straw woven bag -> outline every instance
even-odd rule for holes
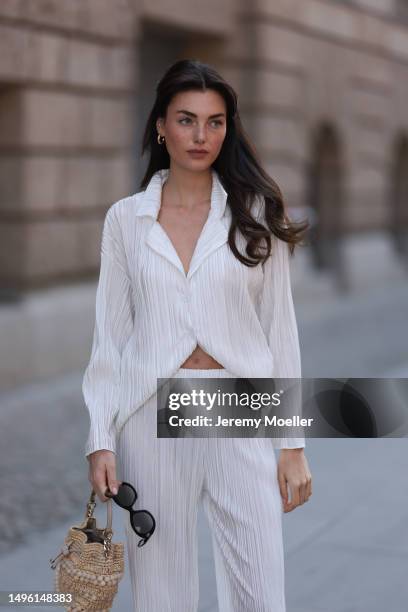
[[[51,569],[56,569],[55,578],[55,593],[72,593],[72,601],[65,601],[64,608],[70,612],[109,612],[118,589],[118,585],[124,574],[124,543],[112,543],[112,499],[107,499],[107,522],[105,528],[98,528],[93,513],[96,504],[95,499],[95,492],[92,488],[84,520],[80,525],[72,526],[68,531],[61,551],[55,559],[50,559]]]

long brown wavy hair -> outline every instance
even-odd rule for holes
[[[157,142],[156,119],[166,117],[167,108],[173,96],[182,91],[191,90],[205,91],[207,89],[215,90],[224,98],[227,111],[226,135],[220,153],[212,165],[217,172],[228,195],[228,201],[231,211],[231,222],[228,239],[228,243],[235,256],[246,266],[255,266],[269,257],[271,253],[271,233],[288,243],[292,255],[297,243],[301,243],[309,225],[308,220],[296,223],[289,219],[281,191],[276,183],[262,167],[254,148],[244,130],[237,107],[237,95],[233,88],[224,80],[214,68],[197,60],[183,59],[170,66],[156,86],[156,98],[146,124],[142,144],[142,156],[146,150],[150,151],[150,158],[146,172],[140,184],[140,189],[145,189],[153,174],[161,169],[170,167],[170,157],[166,149]],[[267,227],[257,221],[251,212],[255,196],[263,196],[265,200],[264,217]],[[239,251],[235,242],[237,228],[246,240],[246,256]]]

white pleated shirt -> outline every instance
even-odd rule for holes
[[[242,264],[233,254],[228,245],[228,232],[231,216],[226,192],[216,171],[212,169],[212,186],[210,211],[195,248],[187,274],[170,238],[157,220],[161,202],[162,187],[170,170],[163,169],[154,173],[145,190],[116,201],[106,212],[102,234],[100,270],[96,296],[96,313],[91,356],[83,377],[82,390],[90,418],[90,428],[84,456],[104,448],[116,452],[116,439],[128,418],[157,391],[157,378],[171,378],[198,345],[236,377],[261,378],[301,378],[301,363],[299,341],[291,288],[288,244],[272,235],[272,256],[263,264],[251,267]],[[304,438],[271,438],[274,448],[297,448],[306,446]],[[244,254],[245,238],[237,232],[237,247]],[[261,215],[263,198],[255,200],[256,216]]]

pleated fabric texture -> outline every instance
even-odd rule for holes
[[[171,378],[198,345],[236,377],[251,378],[301,378],[301,369],[299,340],[291,289],[288,245],[276,237],[272,238],[272,254],[264,264],[252,267],[245,266],[234,255],[228,245],[228,234],[231,218],[226,192],[216,171],[212,170],[211,209],[195,248],[187,275],[171,241],[157,219],[161,203],[162,188],[170,169],[162,169],[155,173],[144,191],[122,199],[111,206],[105,218],[101,247],[101,266],[96,298],[96,314],[91,356],[83,378],[82,390],[90,418],[90,429],[85,451],[86,456],[101,448],[115,452],[117,437],[126,422],[157,390],[157,378]],[[296,448],[305,446],[304,437],[271,438],[274,448]],[[254,215],[261,219],[263,214],[263,199],[255,198]],[[237,247],[244,254],[246,243],[242,235],[237,233]],[[295,403],[301,410],[300,394]]]
[[[282,536],[282,505],[277,476],[277,463],[270,439],[263,438],[157,438],[157,397],[153,396],[125,423],[118,440],[118,479],[133,483],[139,495],[133,509],[148,509],[156,518],[156,531],[144,547],[137,547],[139,538],[130,527],[128,513],[124,513],[133,606],[133,612],[197,612],[199,599],[197,519],[198,506],[201,502],[210,525],[215,563],[219,612],[285,612],[284,554]],[[225,369],[197,370],[179,369],[174,377],[193,378],[232,378],[236,376]]]

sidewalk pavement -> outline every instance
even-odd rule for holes
[[[287,612],[385,612],[407,612],[408,584],[406,578],[408,551],[408,530],[406,524],[406,510],[408,506],[408,452],[407,439],[308,439],[306,455],[313,477],[313,494],[307,503],[284,515],[285,565]],[[0,558],[1,574],[1,589],[52,590],[54,573],[49,566],[49,558],[54,557],[69,526],[83,519],[81,514],[42,535],[34,535],[26,545]],[[215,580],[210,536],[204,515],[200,507],[199,522],[200,612],[217,612]],[[131,611],[130,575],[126,574],[120,585],[113,612]],[[124,542],[123,513],[115,508],[113,522],[115,540]],[[95,516],[103,522],[106,518],[105,509],[100,507]],[[49,610],[50,608],[35,606],[37,610]],[[2,607],[2,611],[16,609],[11,607]]]

